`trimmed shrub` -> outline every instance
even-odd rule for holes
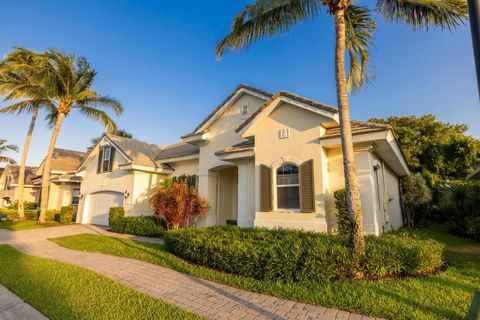
[[[72,223],[74,211],[75,211],[75,207],[73,206],[63,206],[60,211],[60,213],[55,215],[55,221],[56,221],[63,224],[68,224]]]
[[[132,234],[142,236],[159,236],[163,235],[164,231],[163,227],[157,223],[157,219],[152,216],[137,216],[125,217],[124,207],[114,207],[110,208],[109,215],[109,225],[112,232]]]
[[[347,237],[317,233],[282,229],[240,228],[232,226],[224,226],[198,229],[184,229],[168,231],[164,236],[166,249],[176,255],[196,263],[231,273],[263,280],[277,280],[288,282],[332,281],[351,277],[353,272],[351,256]],[[433,272],[439,269],[443,263],[442,259],[443,245],[433,240],[424,240],[410,233],[393,233],[378,237],[366,236],[366,259],[360,264],[366,278],[413,275]]]
[[[2,214],[6,216],[6,220],[10,222],[18,220],[18,218],[17,209],[9,209],[3,208],[1,209],[0,210],[0,214]],[[24,212],[26,221],[27,220],[37,220],[38,218],[38,211],[36,210],[25,210]]]
[[[61,211],[59,210],[47,210],[46,215],[46,222],[50,222],[59,221],[59,217],[61,213]]]
[[[352,228],[351,220],[349,215],[345,189],[341,189],[334,192],[335,204],[336,208],[337,226],[337,231],[339,235],[350,235]]]
[[[24,210],[35,210],[37,209],[37,205],[35,202],[25,201],[24,202]],[[10,209],[18,210],[18,200],[14,200],[5,208]]]

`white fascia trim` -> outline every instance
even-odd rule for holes
[[[197,130],[196,131],[197,133],[203,131],[210,126],[213,122],[217,120],[219,116],[219,114],[221,114],[237,100],[239,99],[241,95],[246,94],[248,94],[262,99],[266,101],[270,99],[270,97],[261,94],[244,88],[241,88],[226,102],[224,104],[204,125]]]
[[[246,151],[241,151],[229,153],[224,153],[216,156],[221,160],[224,161],[230,161],[240,159],[251,158],[255,156],[255,151],[253,150],[244,150]]]
[[[209,139],[209,133],[207,132],[201,133],[200,131],[200,133],[183,138],[182,139],[184,142],[194,144],[208,141]]]
[[[32,184],[25,184],[24,187],[31,187],[29,188],[37,187]],[[10,187],[17,187],[20,185],[16,184],[10,184]]]
[[[164,159],[157,161],[160,163],[172,163],[184,161],[199,159],[199,154],[194,154],[196,155],[192,155],[177,157]]]
[[[140,171],[152,173],[161,173],[168,174],[173,173],[173,170],[161,168],[152,167],[148,166],[132,164],[133,163],[128,163],[126,164],[120,165],[119,168],[126,170]]]
[[[396,156],[404,170],[406,174],[406,175],[410,175],[410,171],[400,147],[398,144],[392,131],[390,129],[388,136],[387,135],[387,140],[389,144]]]
[[[366,142],[370,142],[368,141],[374,142],[377,140],[386,140],[390,131],[381,131],[379,132],[375,132],[360,134],[353,134],[352,139],[354,144],[359,143]],[[334,136],[336,137],[324,138],[321,137],[320,144],[322,147],[329,148],[333,148],[341,146],[341,140],[340,136]]]
[[[50,171],[50,174],[60,174],[58,175],[69,173],[66,171],[57,171],[54,170]]]

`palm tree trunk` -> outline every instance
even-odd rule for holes
[[[362,231],[362,221],[361,202],[356,173],[350,118],[349,111],[346,76],[345,69],[345,41],[346,37],[344,9],[338,9],[335,13],[335,26],[336,38],[335,61],[335,72],[340,125],[340,130],[342,146],[346,192],[348,208],[352,223],[352,232],[350,236],[350,242],[354,266],[357,270],[360,262],[364,255],[364,241]]]
[[[46,223],[46,214],[48,206],[49,188],[51,162],[53,155],[56,143],[61,126],[65,117],[65,113],[59,113],[51,138],[49,147],[47,155],[45,159],[44,167],[42,175],[41,203],[41,209],[39,217],[39,223]]]
[[[18,187],[18,209],[17,213],[20,220],[23,220],[25,216],[24,213],[24,192],[25,170],[25,166],[32,135],[38,115],[38,108],[36,108],[32,116],[30,125],[24,145],[21,162],[19,170]]]

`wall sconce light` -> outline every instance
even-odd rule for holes
[[[79,197],[81,200],[84,196],[84,194],[80,193],[79,196]]]
[[[124,196],[125,198],[129,198],[130,194],[126,189],[124,192]]]

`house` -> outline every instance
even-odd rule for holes
[[[18,199],[18,186],[19,172],[20,166],[8,164],[4,169],[0,169],[0,208],[6,207],[12,202]],[[24,201],[36,202],[40,189],[36,186],[34,186],[33,181],[35,174],[36,168],[27,166],[25,169],[24,194]]]
[[[166,178],[181,177],[196,185],[201,196],[209,200],[210,210],[200,223],[204,226],[221,225],[234,222],[241,227],[282,227],[331,232],[336,228],[333,192],[344,187],[344,182],[338,112],[336,108],[287,92],[271,93],[241,84],[190,133],[182,137],[182,141],[172,145],[162,146],[106,134],[99,141],[84,159],[76,174],[82,178],[77,222],[108,225],[108,208],[115,206],[124,206],[127,215],[148,215],[152,213],[148,201],[157,183]],[[377,234],[401,227],[403,223],[399,184],[399,178],[410,173],[391,126],[352,120],[355,161],[362,202],[364,231],[370,234]]]
[[[79,166],[86,154],[85,152],[71,150],[58,148],[55,147],[51,164],[50,173],[49,195],[48,202],[48,210],[60,210],[62,206],[74,205],[78,205],[80,192],[81,178],[75,175],[75,171]],[[33,180],[33,185],[41,189],[42,181],[42,176],[44,168],[45,158],[36,171]],[[38,205],[40,202],[40,191],[36,199]]]

